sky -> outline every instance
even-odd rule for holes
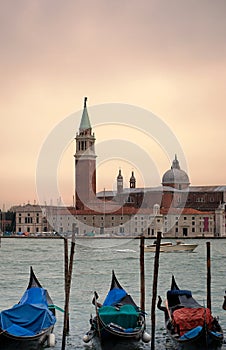
[[[98,159],[102,159],[101,143],[103,139],[111,140],[116,135],[127,142],[126,148],[129,160],[114,154],[114,147],[108,147],[109,161],[99,161],[97,172],[97,190],[114,188],[116,176],[120,167],[127,182],[133,168],[137,176],[137,186],[160,186],[163,173],[169,169],[173,160],[171,152],[167,157],[152,157],[151,153],[155,146],[147,148],[152,165],[146,164],[147,168],[141,169],[133,155],[133,147],[143,142],[145,137],[138,133],[133,140],[128,141],[128,135],[133,135],[129,124],[133,125],[137,116],[126,115],[127,130],[116,125],[116,129],[107,127],[108,119],[114,120],[114,116],[108,117],[108,105],[131,106],[152,113],[170,129],[183,150],[187,171],[192,185],[226,185],[225,137],[226,127],[226,20],[226,0],[138,0],[95,0],[91,1],[65,0],[2,0],[0,19],[0,71],[1,81],[0,102],[1,124],[0,151],[1,170],[0,177],[0,209],[7,209],[14,205],[46,201],[56,203],[60,198],[50,198],[37,194],[37,166],[45,143],[52,131],[75,112],[73,136],[78,131],[84,96],[88,96],[88,107],[90,119],[97,141]],[[66,140],[57,171],[59,194],[65,204],[71,205],[74,191],[74,161],[75,145],[72,140]],[[95,107],[105,105],[106,129],[94,128]],[[142,180],[144,170],[150,174],[148,182]],[[151,176],[152,169],[158,169],[158,176]],[[142,125],[143,135],[150,126]],[[59,134],[56,143],[62,138]]]

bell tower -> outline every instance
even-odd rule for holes
[[[79,129],[79,133],[76,134],[76,152],[74,156],[75,158],[75,197],[76,201],[75,205],[76,209],[88,209],[91,201],[93,202],[96,198],[96,165],[95,142],[95,137],[93,132],[92,134],[92,130],[87,109],[87,96],[84,99],[84,106],[81,120]]]
[[[117,192],[118,194],[123,193],[123,177],[121,171],[121,169],[119,169],[119,172],[117,178]]]
[[[136,179],[134,175],[134,171],[133,170],[130,178],[130,188],[136,188]]]

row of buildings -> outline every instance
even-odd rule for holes
[[[117,189],[113,191],[103,191],[96,194],[96,167],[95,136],[92,130],[87,108],[87,99],[85,98],[79,131],[75,138],[76,143],[75,162],[75,205],[70,207],[46,205],[28,204],[11,208],[11,212],[15,212],[15,232],[20,234],[24,233],[32,235],[49,234],[69,234],[74,233],[80,236],[95,235],[120,236],[137,236],[142,234],[146,236],[155,237],[159,231],[166,237],[226,237],[225,224],[226,186],[191,186],[187,173],[181,169],[176,154],[171,167],[163,174],[161,186],[148,188],[137,188],[135,175],[132,171],[128,186],[124,185],[122,170],[120,169],[117,178]]]

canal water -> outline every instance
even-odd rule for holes
[[[110,285],[113,268],[119,281],[122,285],[138,304],[140,300],[139,251],[139,240],[121,239],[89,239],[76,239],[70,302],[70,333],[67,339],[67,350],[94,350],[92,344],[84,344],[82,339],[89,326],[90,313],[95,315],[94,307],[91,302],[94,290],[98,293],[100,303],[104,299]],[[30,266],[32,266],[36,275],[41,283],[49,292],[56,306],[64,308],[64,247],[63,240],[41,239],[2,239],[0,251],[1,270],[0,287],[1,296],[0,301],[0,310],[8,308],[17,303],[28,284]],[[180,289],[190,289],[199,303],[206,306],[206,278],[207,274],[206,261],[206,239],[194,240],[190,239],[185,242],[197,243],[198,247],[191,253],[161,253],[159,262],[158,293],[164,299],[167,291],[170,287],[171,277],[173,273]],[[211,246],[211,290],[212,310],[214,315],[219,317],[220,324],[226,333],[226,312],[222,308],[223,300],[226,287],[226,240],[210,240]],[[151,331],[151,320],[152,285],[154,266],[154,253],[145,253],[146,306],[147,320],[147,331]],[[157,350],[171,349],[165,332],[163,314],[160,310],[156,310],[156,337],[155,342]],[[57,310],[57,323],[54,330],[56,338],[55,350],[61,350],[61,345],[63,322],[63,313]],[[150,344],[138,346],[139,349],[150,349]]]

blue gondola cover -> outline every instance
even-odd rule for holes
[[[48,308],[46,296],[46,289],[34,287],[27,290],[22,297],[19,303],[15,305],[11,308],[0,313],[0,328],[7,331],[9,333],[18,336],[31,336],[55,324],[56,319],[52,312]]]
[[[103,306],[107,306],[114,305],[120,302],[126,295],[127,294],[125,290],[124,289],[114,288],[113,289],[109,291],[103,304]]]

